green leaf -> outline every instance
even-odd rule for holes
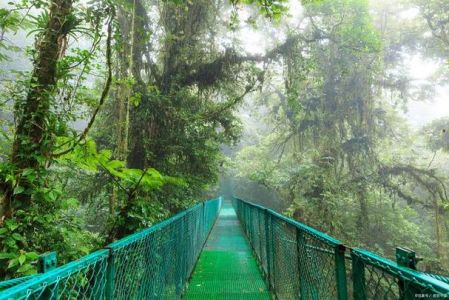
[[[141,101],[142,97],[143,96],[139,93],[135,93],[135,94],[131,96],[129,101],[136,107],[138,107]]]
[[[11,259],[15,257],[16,255],[13,253],[0,253],[0,260],[5,259]]]
[[[15,267],[19,265],[19,263],[18,259],[11,259],[8,264],[7,268],[10,269]]]
[[[34,268],[31,264],[25,264],[21,266],[17,271],[19,273],[24,273],[29,271]]]
[[[9,247],[15,249],[17,248],[17,245],[15,240],[11,237],[7,237],[4,241],[4,245],[5,244]]]
[[[37,260],[39,257],[39,255],[35,252],[29,252],[25,254],[28,260]]]
[[[32,169],[25,169],[22,174],[22,176],[26,177],[29,181],[33,181],[36,177],[36,172]]]
[[[24,276],[33,275],[38,273],[36,268],[33,265],[32,268],[26,271],[22,272],[23,277]]]
[[[10,182],[13,186],[16,182],[16,180],[14,176],[10,174],[8,174],[7,176],[6,174],[6,178],[5,181],[8,182]]]
[[[25,190],[25,188],[21,186],[16,186],[14,189],[13,193],[14,195],[23,193]]]
[[[21,254],[18,259],[19,264],[22,265],[24,264],[26,260],[26,256],[25,254]]]
[[[117,160],[112,160],[108,162],[106,163],[108,164],[106,164],[108,168],[116,169],[119,168],[123,168],[125,166],[124,162]]]
[[[13,233],[12,236],[12,238],[16,240],[17,241],[22,241],[24,239],[21,235],[17,233]]]
[[[49,200],[53,202],[56,201],[59,195],[60,194],[56,191],[54,190],[50,190],[52,191],[49,191],[47,195]]]
[[[65,209],[75,208],[79,206],[79,201],[75,198],[67,198],[69,199],[64,199],[61,204],[61,206],[64,210]]]
[[[6,227],[11,231],[13,231],[17,228],[18,228],[19,225],[12,220],[6,220],[5,223]]]

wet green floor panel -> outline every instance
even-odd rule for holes
[[[184,299],[215,299],[219,300],[256,299],[271,299],[256,261],[253,255],[235,214],[234,210],[229,202],[225,202],[218,219],[211,233],[203,251],[197,263],[187,290]]]

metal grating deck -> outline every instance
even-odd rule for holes
[[[230,202],[226,201],[221,211],[217,221],[199,258],[188,287],[183,299],[208,299],[226,300],[249,299],[271,299],[271,298],[256,261],[253,255],[249,244],[245,237],[235,213],[235,211]]]

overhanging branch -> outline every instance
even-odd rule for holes
[[[94,123],[97,116],[107,97],[108,96],[112,81],[112,32],[112,24],[114,17],[114,10],[115,9],[111,8],[112,12],[107,26],[106,54],[107,73],[108,73],[105,85],[101,94],[99,102],[92,116],[83,132],[78,137],[73,145],[67,149],[61,152],[52,154],[52,158],[56,158],[71,152],[78,145],[86,138],[88,134]]]

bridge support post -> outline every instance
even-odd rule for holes
[[[108,263],[106,273],[105,298],[108,299],[113,300],[114,298],[115,277],[115,263],[114,250],[110,248],[109,249]]]
[[[39,257],[38,264],[38,273],[45,273],[55,269],[57,266],[57,252],[53,251],[54,252],[50,252],[43,254]],[[55,300],[59,298],[58,293],[58,285],[57,283],[55,284],[51,284],[44,289],[41,294],[38,298],[40,300]]]
[[[344,300],[348,299],[347,286],[346,274],[345,257],[345,250],[346,250],[344,245],[339,245],[335,250],[335,260],[336,276],[336,280],[338,300]]]
[[[303,235],[303,234],[299,228],[297,226],[296,231],[296,245],[297,257],[299,280],[299,299],[307,299],[307,284],[306,280],[307,276],[306,271],[307,266],[304,260],[303,256],[307,255],[306,254],[306,246],[305,248],[306,242]]]
[[[398,265],[404,267],[409,268],[413,270],[417,270],[417,264],[419,260],[414,251],[410,249],[403,247],[396,247],[396,260]],[[398,283],[400,294],[400,299],[405,300],[410,300],[415,299],[415,295],[420,294],[420,289],[411,283],[406,283],[406,281],[402,279],[398,279]]]
[[[352,262],[352,270],[353,292],[353,296],[354,300],[364,300],[366,299],[365,290],[365,266],[364,262],[351,252]]]
[[[265,222],[264,221],[265,231],[265,238],[266,244],[265,242],[266,250],[265,248],[266,256],[265,254],[266,260],[266,264],[267,268],[266,273],[268,284],[268,288],[271,289],[271,273],[270,260],[271,262],[270,255],[270,236],[269,232],[270,228],[269,220],[270,216],[267,210],[265,208],[264,212],[264,216]]]

